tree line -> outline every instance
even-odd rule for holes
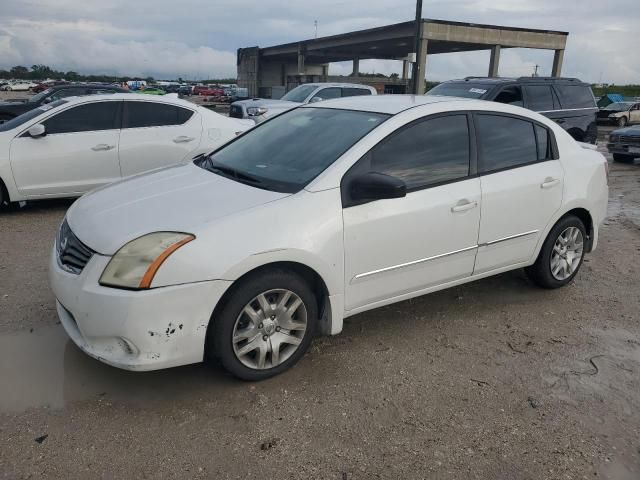
[[[12,67],[8,70],[0,69],[0,78],[9,79],[32,80],[34,81],[52,79],[63,79],[69,81],[78,81],[108,83],[116,82],[120,83],[129,80],[143,80],[149,83],[155,82],[154,77],[119,76],[102,74],[98,75],[84,75],[74,71],[58,71],[46,65],[34,65],[29,68],[22,66],[16,66]],[[204,83],[236,83],[236,78],[227,78],[223,79],[211,79],[201,81]],[[177,81],[183,82],[183,78],[178,78]]]

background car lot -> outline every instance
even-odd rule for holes
[[[4,390],[0,398],[0,472],[8,478],[39,476],[86,478],[144,476],[153,478],[176,477],[246,477],[323,478],[637,478],[640,471],[640,397],[640,325],[637,320],[640,309],[640,166],[612,163],[610,181],[610,212],[596,252],[588,258],[574,284],[558,291],[542,291],[533,286],[517,271],[362,314],[347,320],[343,335],[317,339],[301,363],[287,374],[259,384],[239,383],[216,367],[194,366],[143,374],[115,370],[83,355],[66,337],[56,317],[53,299],[45,278],[51,240],[71,201],[36,203],[0,213],[0,380]]]

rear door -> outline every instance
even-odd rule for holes
[[[10,151],[11,165],[16,183],[20,192],[29,197],[52,195],[72,195],[81,194],[99,186],[121,179],[118,157],[118,144],[122,101],[100,101],[73,106],[40,122],[45,126],[46,135],[39,138],[32,138],[26,131],[12,140]]]
[[[202,123],[200,115],[193,110],[180,106],[158,102],[139,100],[128,100],[124,102],[123,117],[123,126],[120,137],[119,155],[121,168],[123,177],[180,162],[189,158],[190,153],[198,147],[201,141],[202,131]]]
[[[633,105],[630,111],[630,122],[633,123],[640,123],[640,104],[636,104],[634,105]]]
[[[557,155],[552,133],[544,126],[521,117],[491,113],[476,113],[474,117],[478,141],[478,168],[480,175],[482,194],[478,247],[474,275],[506,267],[521,264],[530,261],[542,233],[555,212],[560,208],[562,200],[564,172]]]

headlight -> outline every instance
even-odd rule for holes
[[[119,250],[109,262],[100,279],[100,285],[123,288],[140,289],[148,289],[157,271],[165,260],[180,247],[195,239],[194,235],[184,233],[168,232],[156,232],[138,238],[128,243]]]
[[[249,107],[248,109],[247,107],[247,112],[248,116],[259,116],[264,114],[267,113],[268,109],[264,107]]]

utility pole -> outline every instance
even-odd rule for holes
[[[535,67],[534,74],[531,76],[535,77],[538,77],[538,73],[539,65],[536,64]]]
[[[318,22],[316,19],[314,22],[315,32],[315,37],[313,38],[317,38],[318,32]]]
[[[415,49],[416,58],[412,70],[412,92],[415,94],[421,94],[424,92],[417,92],[418,79],[420,75],[424,75],[424,72],[420,72],[419,63],[421,56],[421,36],[422,14],[422,0],[417,0],[416,3],[415,28]]]

